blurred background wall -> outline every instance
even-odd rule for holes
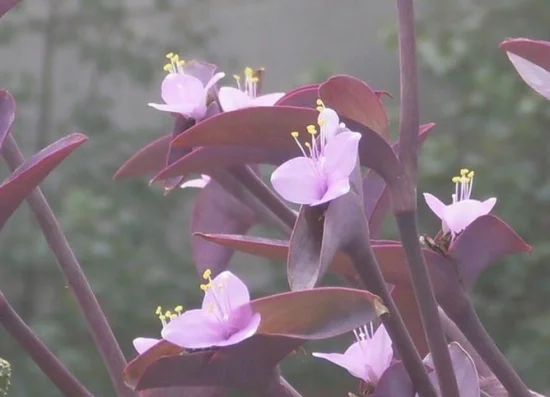
[[[113,172],[137,149],[170,129],[171,118],[146,106],[147,102],[159,100],[165,53],[175,51],[185,59],[200,58],[217,63],[229,77],[246,66],[266,68],[266,90],[287,90],[298,84],[320,81],[333,73],[349,73],[393,94],[386,102],[391,115],[396,116],[399,96],[393,1],[333,0],[25,0],[0,23],[0,86],[9,88],[19,104],[14,131],[26,154],[31,154],[61,136],[76,130],[87,134],[91,139],[43,183],[44,189],[128,357],[134,354],[130,341],[138,335],[157,335],[160,328],[154,314],[155,306],[182,303],[189,307],[200,301],[200,291],[189,253],[188,218],[195,191],[176,191],[165,197],[158,188],[149,188],[146,179],[112,182]],[[547,179],[549,144],[547,137],[550,115],[548,105],[521,82],[497,44],[507,36],[529,36],[549,40],[550,3],[544,0],[454,1],[446,0],[418,0],[422,122],[437,121],[436,132],[422,151],[420,190],[451,198],[451,177],[463,166],[476,169],[475,193],[479,198],[498,196],[496,212],[536,248],[531,256],[510,258],[487,271],[475,289],[481,315],[492,335],[533,389],[549,392],[550,314],[546,298],[550,289],[548,228],[550,221],[550,183]],[[73,371],[97,396],[112,396],[107,377],[71,297],[28,209],[22,206],[0,235],[0,287],[22,316]],[[342,349],[351,341],[350,336],[305,347],[308,354],[298,353],[283,364],[289,379],[306,395],[331,396],[342,390],[354,390],[357,384],[344,371],[310,358],[309,351]],[[59,395],[4,331],[0,329],[0,355],[13,363],[13,397]],[[286,289],[282,265],[235,254],[231,265],[251,286],[256,296]],[[438,223],[419,199],[422,233],[436,234]],[[395,237],[392,220],[388,219],[386,237]],[[252,232],[271,233],[263,228]]]

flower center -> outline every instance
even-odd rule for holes
[[[169,73],[170,74],[184,73],[183,67],[185,66],[185,62],[182,58],[181,60],[178,54],[171,53],[167,53],[166,57],[169,61],[168,63],[164,65],[163,70]]]
[[[162,326],[164,327],[171,321],[177,318],[181,314],[183,310],[183,306],[181,305],[177,305],[179,306],[175,306],[172,310],[168,310],[164,311],[163,310],[161,306],[158,306],[155,312],[161,322]]]
[[[236,81],[238,89],[244,92],[251,98],[256,98],[257,94],[257,89],[259,78],[252,68],[246,67],[244,70],[244,83],[241,83],[241,76],[236,74],[233,76]]]
[[[227,284],[226,279],[223,275],[217,277],[214,281],[211,277],[211,269],[206,269],[203,274],[203,279],[208,281],[200,286],[201,290],[205,292],[205,299],[208,299],[206,309],[210,313],[215,316],[218,321],[225,322],[229,320],[231,309],[229,301],[227,298],[226,289]]]
[[[453,204],[460,201],[470,199],[471,194],[473,186],[474,171],[465,168],[460,170],[460,175],[452,178],[452,182],[455,183],[455,192],[452,197]]]

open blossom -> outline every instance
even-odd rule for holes
[[[172,320],[178,317],[182,313],[183,308],[180,304],[173,309],[173,311],[169,310],[163,311],[161,307],[158,306],[155,313],[159,318],[163,327],[164,327]],[[148,350],[162,340],[157,338],[141,337],[137,337],[133,342],[134,347],[139,354],[141,354]]]
[[[348,193],[350,189],[350,176],[357,163],[358,155],[358,147],[361,134],[349,130],[339,120],[338,116],[334,110],[324,107],[319,99],[319,109],[318,124],[320,128],[320,134],[315,125],[307,125],[307,131],[311,137],[311,141],[303,145],[298,141],[299,132],[292,132],[291,136],[295,139],[303,155],[285,162],[274,171],[271,177],[271,182],[274,188],[282,197],[291,202],[313,206],[327,202]]]
[[[224,86],[220,88],[218,97],[223,111],[230,111],[248,107],[261,106],[273,106],[280,98],[284,96],[284,93],[274,93],[257,96],[257,90],[259,78],[249,66],[244,71],[244,82],[242,85],[240,75],[233,75],[237,83],[237,88],[234,87]]]
[[[220,346],[226,346],[236,344],[254,335],[259,326],[261,318],[259,313],[254,313],[249,303],[250,299],[249,292],[245,284],[237,277],[227,270],[211,280],[211,270],[205,270],[203,277],[208,282],[200,286],[205,293],[201,309],[190,310],[183,313],[170,321],[163,329],[161,333],[164,339],[176,345],[186,348],[206,348]]]
[[[207,175],[201,174],[201,178],[193,179],[186,181],[180,185],[180,188],[184,189],[185,188],[203,188],[210,182],[211,178]]]
[[[348,370],[354,376],[363,380],[367,385],[375,387],[385,370],[390,366],[393,355],[392,342],[384,326],[380,325],[378,329],[373,333],[372,323],[370,329],[366,326],[354,331],[356,342],[351,345],[343,354],[335,353],[312,353],[313,356],[325,359]]]
[[[454,236],[462,231],[479,217],[488,214],[496,204],[497,198],[490,198],[484,201],[474,200],[470,198],[472,193],[474,172],[467,169],[462,169],[459,176],[454,177],[452,180],[455,185],[455,192],[452,196],[452,204],[446,205],[434,196],[428,193],[424,193],[425,200],[430,208],[442,221],[442,229],[444,233],[450,233]]]
[[[164,70],[168,72],[161,85],[161,95],[165,104],[149,103],[150,106],[158,110],[181,114],[186,117],[201,120],[206,116],[208,108],[208,95],[210,90],[225,74],[221,72],[214,74],[216,67],[210,64],[194,61],[186,63],[185,61],[180,59],[178,55],[171,53],[166,55],[170,62],[164,66]]]

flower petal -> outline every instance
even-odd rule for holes
[[[259,96],[258,96],[252,100],[251,106],[272,106],[280,99],[286,94],[284,93],[269,93],[271,94],[267,94]]]
[[[348,354],[349,348],[345,354],[333,353],[319,353],[315,352],[311,354],[315,357],[321,358],[329,361],[347,370],[351,374],[356,377],[362,379],[366,382],[369,382],[369,378],[362,360],[361,357],[357,357],[355,354],[351,355]],[[359,349],[358,341],[351,346],[357,345]]]
[[[218,346],[219,343],[223,343],[226,339],[224,332],[224,326],[211,314],[204,310],[197,309],[187,311],[175,319],[169,322],[163,329],[161,333],[163,338],[172,343],[185,348],[205,348],[214,346]]]
[[[166,104],[172,106],[185,116],[196,118],[202,118],[206,110],[206,91],[200,80],[192,76],[179,73],[169,73],[162,82],[161,91],[161,95]]]
[[[346,194],[350,191],[350,186],[349,177],[336,180],[329,180],[327,189],[325,193],[320,200],[318,200],[310,204],[310,206],[314,206],[322,204],[328,202]]]
[[[201,178],[193,179],[189,180],[185,182],[180,185],[180,188],[184,189],[185,188],[203,188],[209,183],[210,179],[210,177],[206,175],[201,175]]]
[[[133,340],[133,345],[136,351],[140,354],[142,354],[149,349],[155,345],[159,342],[160,342],[160,339],[153,338],[149,338],[139,337]]]
[[[232,333],[230,337],[225,341],[217,345],[219,346],[227,346],[231,345],[236,344],[244,340],[249,338],[255,334],[261,322],[261,317],[259,313],[254,313],[249,319],[249,321],[241,326],[241,328],[237,331]]]
[[[321,131],[321,135],[324,139],[328,140],[335,136],[339,130],[339,123],[340,123],[338,114],[332,109],[328,108],[324,108],[319,114],[318,119],[318,123],[320,127]]]
[[[326,144],[323,151],[324,160],[323,169],[327,177],[334,180],[344,178],[349,178],[357,162],[358,156],[358,147],[361,134],[349,131],[345,131],[340,133],[329,140]]]
[[[214,75],[217,68],[216,65],[201,61],[192,60],[185,63],[183,67],[183,73],[194,77],[201,81],[204,87],[211,80]]]
[[[390,366],[393,356],[392,341],[384,326],[385,325],[380,325],[371,339],[367,340],[364,347],[366,363],[372,369],[373,375],[376,379],[373,379],[374,382],[377,382],[385,371]]]
[[[316,169],[317,165],[312,159],[305,157],[297,157],[284,163],[275,170],[271,176],[271,182],[274,188],[282,197],[288,201],[299,204],[310,204],[321,199],[326,191],[326,181],[323,175]]]
[[[202,305],[202,309],[205,310],[213,305],[214,307],[218,307],[229,315],[241,306],[250,302],[250,296],[247,286],[239,278],[229,271],[225,271],[216,276],[212,281],[212,285],[205,293]]]
[[[471,199],[459,201],[446,207],[444,214],[444,219],[452,232],[457,233],[461,232],[475,220],[479,217],[488,214],[492,209],[496,203],[496,198],[492,198],[483,202]]]
[[[208,93],[209,90],[220,80],[224,77],[225,77],[225,73],[221,72],[217,73],[208,81],[208,82],[204,87],[205,92]]]
[[[232,87],[227,87],[225,86],[220,88],[218,95],[219,100],[222,108],[225,112],[231,111],[243,108],[250,106],[252,99],[244,92],[236,88]]]
[[[436,216],[443,220],[445,215],[445,210],[447,206],[436,197],[429,193],[424,193],[423,195],[428,206],[434,213]]]

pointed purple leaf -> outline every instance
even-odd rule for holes
[[[278,106],[290,106],[312,108],[316,109],[317,105],[317,99],[319,99],[318,91],[319,85],[317,84],[312,84],[299,87],[285,94],[275,105]]]
[[[302,156],[300,150],[289,134],[293,131],[301,131],[305,137],[306,126],[317,122],[318,112],[314,109],[285,106],[276,106],[272,107],[252,107],[216,115],[190,128],[172,142],[173,147],[219,146],[234,145],[265,148],[288,151],[288,157]],[[373,169],[388,180],[393,180],[400,175],[402,168],[389,144],[378,134],[372,130],[352,120],[341,118],[349,128],[362,134],[362,138],[359,145],[359,157],[362,165]]]
[[[192,234],[196,232],[211,233],[245,234],[256,221],[253,212],[222,188],[215,180],[211,180],[206,187],[201,190],[196,198],[191,218],[190,229]],[[192,235],[191,241],[193,260],[200,276],[209,267],[215,275],[226,269],[228,263],[233,253],[233,249],[210,242],[198,236]]]
[[[129,178],[146,175],[154,175],[164,168],[166,163],[166,158],[172,137],[172,134],[167,134],[150,143],[135,154],[120,167],[114,175],[114,179]]]
[[[372,129],[381,135],[385,139],[389,141],[389,121],[387,113],[378,95],[364,82],[356,78],[346,75],[338,75],[330,78],[319,87],[319,95],[326,106],[335,110],[339,115],[353,120]]]
[[[191,127],[197,123],[194,119],[187,119],[181,115],[176,115],[172,135],[172,141]],[[166,158],[165,167],[169,166],[192,151],[192,148],[188,148],[174,147],[172,143],[170,144]],[[169,191],[180,185],[185,177],[179,176],[166,179],[164,182],[164,187],[165,191]]]
[[[187,386],[189,387],[175,387],[154,389],[144,390],[138,393],[140,397],[226,397],[230,391],[224,388],[215,387]]]
[[[4,15],[13,7],[22,0],[0,0],[0,18]]]
[[[381,377],[374,392],[371,397],[415,397],[414,386],[402,362],[396,362],[387,369]]]
[[[550,100],[550,42],[520,38],[505,40],[500,44],[500,48],[506,51],[510,60],[524,81],[537,92]]]
[[[9,132],[15,117],[15,111],[16,107],[15,102],[13,98],[9,92],[4,90],[0,90],[0,148],[1,150],[4,140]]]
[[[504,222],[497,217],[492,215],[486,215],[478,218],[463,231],[451,246],[450,253],[456,260],[460,270],[460,275],[466,287],[471,288],[483,270],[484,270],[491,264],[503,256],[518,253],[531,251],[532,247],[525,242],[519,235]]]
[[[269,149],[257,148],[230,147],[224,146],[219,147],[213,146],[209,146],[194,149],[191,153],[184,156],[164,169],[153,178],[152,182],[178,176],[182,176],[191,173],[207,173],[216,168],[222,168],[240,164],[256,164],[260,163],[278,165],[289,159],[288,152]]]
[[[74,150],[88,139],[85,135],[77,133],[73,133],[55,142],[29,158],[6,179],[0,186],[0,229],[30,192],[40,184],[47,175],[51,172]]]

